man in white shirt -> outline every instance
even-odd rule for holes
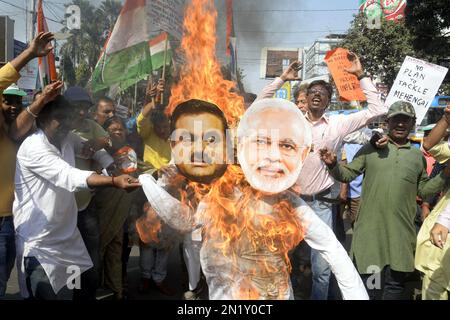
[[[91,171],[83,171],[75,168],[75,153],[82,149],[81,139],[71,133],[71,109],[68,102],[61,96],[57,96],[55,100],[47,104],[37,119],[38,130],[24,141],[18,152],[15,177],[15,197],[13,212],[16,237],[17,262],[19,273],[19,282],[22,296],[38,299],[58,299],[65,295],[60,292],[62,288],[77,289],[80,274],[93,266],[77,227],[77,208],[74,195],[75,190],[105,186],[112,186],[125,189],[138,187],[139,183],[133,177],[126,175],[111,177],[97,174]],[[102,153],[97,153],[93,156],[101,162]]]

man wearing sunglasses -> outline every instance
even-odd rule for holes
[[[319,150],[326,147],[336,153],[342,146],[343,139],[349,134],[365,126],[375,118],[386,113],[387,109],[381,100],[381,95],[363,69],[360,61],[356,54],[350,53],[350,58],[352,65],[345,71],[356,76],[360,81],[360,85],[367,99],[368,109],[348,115],[329,116],[325,113],[330,103],[333,93],[333,87],[325,81],[317,80],[310,83],[307,90],[307,110],[305,116],[312,130],[313,142],[312,149],[306,159],[294,190],[301,194],[302,198],[328,226],[332,227],[334,218],[331,198],[336,198],[338,194],[333,194],[331,189],[335,182],[320,159]],[[331,272],[329,266],[316,250],[311,251],[311,261],[313,280],[311,299],[324,300],[328,298],[328,289]],[[272,97],[276,90],[280,89],[286,81],[298,80],[299,62],[293,62],[283,74],[263,89],[258,99]]]

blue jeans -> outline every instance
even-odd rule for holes
[[[100,280],[101,263],[100,254],[100,233],[97,212],[91,202],[87,209],[82,211],[78,212],[78,218],[77,225],[93,264],[92,268],[86,271],[81,274],[81,289],[74,289],[74,300],[96,300],[96,291],[99,286]]]
[[[147,279],[153,279],[155,282],[160,283],[166,278],[167,272],[167,268],[170,255],[170,249],[158,249],[150,247],[151,246],[140,245],[139,249],[140,253],[139,261],[141,273],[141,277]]]
[[[0,218],[0,300],[4,297],[6,290],[7,283],[9,279],[11,271],[13,268],[16,255],[15,242],[15,234],[12,216]]]
[[[311,300],[328,300],[328,293],[331,271],[330,266],[317,250],[311,248],[311,257],[312,285]],[[332,205],[333,204],[317,200],[316,200],[307,203],[321,220],[332,229],[333,225],[333,216]]]

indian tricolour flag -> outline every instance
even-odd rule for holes
[[[92,76],[92,88],[94,92],[115,85],[119,86],[120,90],[124,90],[139,81],[147,77],[152,72],[152,67],[149,47],[148,42],[149,38],[149,22],[147,18],[146,4],[146,0],[126,0],[114,27],[103,49]]]
[[[164,65],[164,58],[166,61],[166,65],[171,63],[172,57],[172,52],[169,41],[167,32],[163,32],[158,36],[154,38],[149,41],[149,45],[153,70],[156,70],[160,68]],[[167,49],[167,54],[165,58],[165,55],[166,47]],[[166,40],[167,41],[167,48],[166,46]]]
[[[55,59],[54,55],[51,50],[50,53],[46,56],[38,58],[38,66],[40,83],[42,88],[43,88],[50,83],[57,80],[57,76],[55,64]],[[42,0],[39,0],[38,4],[37,15],[37,33],[44,32],[48,32],[49,30],[44,16],[42,4]]]

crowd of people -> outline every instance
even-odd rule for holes
[[[20,291],[24,299],[49,300],[95,300],[99,287],[109,288],[117,300],[127,299],[127,265],[132,245],[139,245],[140,293],[146,293],[153,288],[170,297],[176,293],[167,280],[170,251],[178,247],[187,272],[187,284],[183,299],[198,299],[208,293],[210,299],[410,299],[405,284],[417,270],[422,276],[422,299],[447,299],[450,288],[449,243],[446,239],[450,228],[450,196],[448,192],[450,150],[447,131],[450,126],[450,104],[445,110],[444,116],[427,134],[420,149],[413,147],[408,137],[416,122],[415,110],[409,102],[399,101],[387,106],[356,55],[351,53],[351,66],[345,71],[358,79],[367,101],[367,108],[351,114],[331,116],[326,113],[333,95],[333,85],[320,80],[295,88],[292,101],[272,98],[285,82],[297,79],[301,64],[295,61],[258,95],[242,94],[243,113],[237,127],[231,127],[224,110],[211,102],[195,99],[181,102],[170,115],[158,97],[170,90],[163,79],[148,86],[143,107],[134,115],[121,111],[114,100],[105,96],[94,101],[88,90],[80,87],[65,87],[62,81],[53,82],[36,93],[31,104],[24,108],[21,98],[27,94],[16,85],[21,70],[30,60],[47,55],[52,49],[53,33],[40,33],[21,54],[0,69],[0,91],[2,102],[0,117],[0,298],[4,298],[11,271],[16,261]],[[345,212],[353,232],[349,254],[344,248],[345,238],[342,221]],[[371,122],[383,116],[387,124],[387,133],[371,130]]]

